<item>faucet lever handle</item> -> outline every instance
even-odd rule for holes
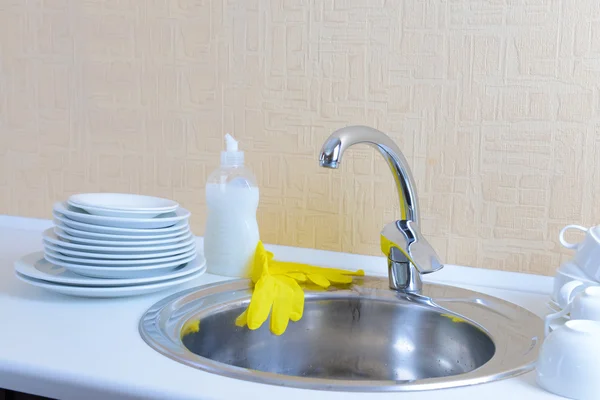
[[[425,274],[437,271],[443,267],[439,257],[433,248],[420,232],[418,225],[415,221],[405,220],[396,220],[398,221],[386,224],[381,233],[381,249],[390,261],[403,263],[407,261],[414,265],[414,266],[420,274]]]

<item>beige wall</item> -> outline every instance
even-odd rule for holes
[[[569,255],[558,249],[556,234],[565,223],[600,224],[600,167],[600,2],[593,0],[564,1],[370,0],[237,0],[221,1],[0,0],[0,213],[49,218],[52,203],[76,192],[103,191],[139,192],[174,198],[193,211],[194,232],[202,234],[205,214],[204,185],[207,174],[217,165],[223,132],[230,131],[238,136],[261,186],[260,229],[266,242],[378,255],[378,229],[399,214],[392,179],[383,160],[368,149],[357,146],[337,172],[317,167],[317,150],[331,131],[348,124],[366,124],[390,133],[406,154],[418,183],[424,230],[447,262],[491,268],[549,274]]]

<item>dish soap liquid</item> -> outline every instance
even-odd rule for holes
[[[256,217],[256,213],[259,201],[259,190],[257,186],[256,179],[252,172],[244,166],[244,153],[238,150],[238,142],[228,133],[225,137],[226,145],[226,151],[221,152],[221,167],[215,171],[209,176],[206,187],[206,197],[208,210],[204,240],[204,253],[207,263],[208,272],[219,275],[234,277],[247,277],[259,238],[259,232]]]

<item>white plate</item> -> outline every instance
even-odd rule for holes
[[[172,256],[166,257],[143,259],[96,259],[84,257],[80,257],[68,256],[47,247],[45,249],[45,253],[55,259],[57,259],[71,263],[82,265],[100,267],[138,266],[141,265],[153,264],[169,262],[178,260],[193,254],[196,252],[195,246],[190,246],[190,250]]]
[[[113,233],[91,232],[79,229],[75,224],[83,225],[86,227],[94,227],[95,225],[78,224],[80,222],[71,221],[64,217],[56,213],[52,213],[54,216],[54,224],[61,229],[70,235],[81,238],[85,238],[102,240],[106,239],[111,240],[148,240],[169,239],[191,231],[187,221],[183,221],[173,226],[176,229],[165,233],[160,232],[156,233],[152,231],[160,231],[163,229],[135,229],[136,232],[130,232],[125,234],[119,233]],[[98,228],[108,229],[105,226],[98,226]],[[68,220],[65,224],[64,220]]]
[[[182,277],[161,282],[148,284],[118,287],[99,287],[75,286],[52,283],[27,277],[17,272],[15,272],[18,279],[35,286],[59,293],[72,296],[100,298],[124,297],[147,294],[163,290],[188,282],[201,276],[204,272],[201,271]]]
[[[111,239],[104,240],[73,236],[67,232],[68,228],[55,226],[52,231],[62,240],[70,242],[95,246],[142,246],[157,245],[170,244],[186,240],[194,235],[188,230],[182,234],[171,238],[151,240],[133,240],[129,239],[125,240]]]
[[[74,207],[70,207],[64,202],[59,202],[54,204],[53,210],[63,215],[69,219],[86,224],[97,225],[111,227],[133,229],[153,229],[170,227],[181,221],[187,220],[191,215],[189,211],[180,207],[176,211],[160,215],[155,218],[126,218],[112,217],[93,215]]]
[[[90,214],[98,216],[112,217],[123,218],[154,218],[160,215],[174,211],[159,212],[153,211],[132,211],[116,210],[106,209],[89,206],[80,206],[76,203],[69,200],[67,203],[70,207],[75,207],[81,209]]]
[[[147,229],[135,229],[112,227],[83,223],[72,220],[57,212],[53,212],[54,218],[63,225],[79,232],[84,231],[88,234],[91,233],[96,233],[134,237],[137,239],[138,237],[151,238],[169,237],[167,234],[171,236],[178,235],[184,230],[189,228],[188,221],[184,220],[179,222],[174,225],[167,228]]]
[[[173,200],[150,196],[133,194],[111,193],[87,193],[70,196],[68,201],[76,206],[84,209],[88,206],[108,210],[133,211],[151,211],[160,213],[171,212],[178,208],[179,204]]]
[[[103,246],[80,244],[74,243],[60,238],[54,233],[53,228],[48,228],[42,235],[45,242],[63,249],[77,250],[88,253],[89,251],[89,257],[104,257],[103,254],[111,254],[118,258],[119,254],[113,253],[130,253],[134,254],[145,253],[156,253],[184,248],[195,242],[195,238],[189,235],[181,241],[170,244],[162,245],[130,246]]]
[[[126,279],[148,277],[161,275],[182,265],[191,261],[197,257],[203,258],[195,252],[193,252],[184,257],[167,262],[142,264],[135,266],[105,266],[77,264],[55,258],[47,253],[44,254],[44,258],[52,264],[63,267],[77,274],[89,277],[97,278],[120,279]]]
[[[58,246],[50,243],[44,238],[44,246],[45,248],[67,256],[72,256],[86,259],[88,264],[92,261],[119,260],[127,261],[130,260],[145,260],[165,257],[179,255],[195,249],[195,239],[190,240],[187,246],[172,250],[154,252],[152,251],[121,253],[93,253],[85,251],[78,251],[69,249],[62,246]]]
[[[144,284],[178,278],[184,276],[194,273],[206,268],[204,259],[200,256],[196,257],[191,261],[169,271],[153,276],[137,278],[111,279],[102,279],[86,277],[72,272],[66,268],[52,264],[45,259],[43,252],[35,252],[25,256],[15,262],[15,270],[21,274],[28,277],[54,283],[82,286],[123,286]]]

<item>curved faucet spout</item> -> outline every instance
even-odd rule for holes
[[[401,219],[409,220],[420,223],[420,215],[415,184],[411,171],[405,158],[396,144],[384,133],[376,129],[365,126],[349,126],[337,130],[331,134],[322,147],[319,159],[320,165],[327,168],[338,168],[345,150],[356,144],[362,143],[370,145],[378,149],[386,161],[396,182],[401,211]]]
[[[420,215],[415,183],[411,171],[403,154],[394,142],[384,133],[376,129],[364,126],[349,126],[338,130],[331,134],[324,144],[319,157],[320,166],[331,168],[338,168],[341,162],[343,153],[350,147],[356,144],[363,143],[376,147],[385,159],[392,172],[395,181],[400,202],[401,216],[400,220],[387,224],[381,232],[381,247],[388,260],[388,269],[390,288],[409,293],[419,293],[421,289],[421,275],[439,270],[443,266],[436,253],[430,244],[422,235],[419,229]]]

